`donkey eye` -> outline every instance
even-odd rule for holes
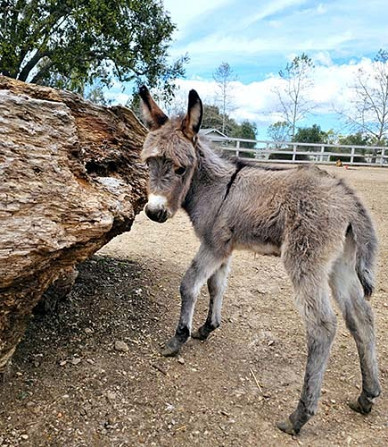
[[[184,167],[176,167],[178,168],[174,168],[176,169],[174,170],[177,175],[181,176],[186,172],[186,168]]]

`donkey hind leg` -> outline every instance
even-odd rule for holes
[[[225,291],[227,283],[227,278],[229,271],[230,259],[224,262],[214,274],[207,281],[210,298],[208,315],[204,324],[191,334],[192,338],[203,340],[207,339],[211,332],[220,326],[221,322],[221,312],[223,295]]]
[[[378,378],[378,365],[376,356],[373,313],[370,304],[365,300],[363,290],[355,270],[355,249],[353,240],[348,237],[346,241],[344,254],[336,261],[331,274],[330,283],[333,295],[339,306],[343,315],[348,328],[355,340],[359,356],[362,378],[362,391],[358,399],[348,404],[352,409],[363,414],[367,414],[371,411],[375,398],[379,396],[381,390]]]
[[[296,409],[287,420],[278,423],[278,428],[287,433],[293,435],[298,434],[301,428],[316,412],[322,384],[323,378],[331,347],[336,331],[336,318],[331,306],[329,296],[329,287],[325,279],[326,275],[324,274],[316,276],[317,280],[311,279],[308,283],[300,284],[296,287],[297,303],[304,318],[306,327],[308,355],[304,379],[304,383],[300,399]]]
[[[215,271],[219,269],[224,260],[224,258],[215,255],[205,244],[201,244],[198,252],[184,276],[180,286],[181,302],[181,309],[179,322],[174,336],[166,344],[165,348],[162,352],[162,356],[173,356],[177,354],[182,346],[190,336],[194,309],[197,297],[202,286]]]

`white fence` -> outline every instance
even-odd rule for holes
[[[289,142],[279,142],[260,140],[254,140],[234,138],[228,138],[208,136],[214,147],[225,153],[242,158],[250,158],[261,162],[284,163],[303,163],[336,164],[338,160],[347,165],[381,166],[388,167],[388,147],[346,145],[324,144]],[[244,147],[244,143],[249,143],[250,148]]]

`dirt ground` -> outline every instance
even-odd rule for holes
[[[222,326],[205,342],[189,341],[178,358],[165,359],[159,355],[160,346],[173,334],[179,313],[179,282],[198,245],[186,215],[181,212],[172,220],[162,225],[149,221],[143,213],[139,215],[131,232],[117,238],[90,260],[79,266],[80,274],[69,301],[62,303],[56,315],[35,316],[14,357],[9,375],[0,387],[0,446],[58,446],[62,447],[101,446],[146,446],[167,447],[200,445],[205,447],[276,446],[388,446],[388,440],[388,312],[388,170],[360,168],[327,168],[345,179],[357,189],[369,207],[377,225],[380,241],[378,284],[372,302],[375,311],[382,386],[385,391],[370,415],[362,416],[349,409],[347,402],[359,394],[361,381],[355,345],[339,316],[339,326],[325,378],[318,414],[303,429],[297,438],[279,432],[275,424],[294,409],[301,389],[306,355],[303,323],[294,306],[291,285],[278,258],[255,256],[248,252],[236,252],[224,305]],[[195,328],[206,318],[207,296],[204,288],[198,303],[195,318]]]

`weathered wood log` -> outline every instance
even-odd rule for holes
[[[115,236],[130,229],[134,219],[145,203],[146,171],[140,160],[139,155],[146,131],[131,111],[122,107],[105,108],[86,101],[71,93],[20,82],[0,76],[0,371],[7,364],[23,334],[29,316],[49,285],[59,278],[59,284],[69,273],[74,276],[74,265],[90,256]]]

